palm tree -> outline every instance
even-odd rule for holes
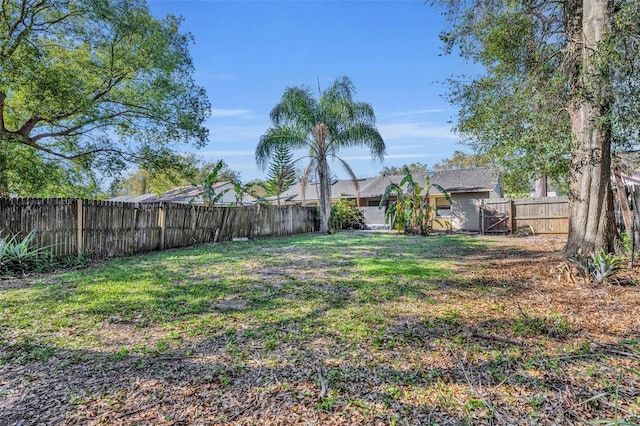
[[[369,148],[374,159],[382,160],[386,150],[384,142],[375,125],[375,115],[370,104],[354,101],[355,86],[347,76],[339,77],[326,91],[320,91],[317,100],[309,87],[291,87],[286,89],[280,101],[271,111],[270,117],[273,124],[261,138],[256,150],[256,161],[263,169],[279,144],[283,143],[288,145],[293,149],[308,149],[310,162],[303,175],[302,185],[304,189],[309,174],[313,171],[318,175],[320,193],[320,231],[328,234],[331,205],[331,191],[329,167],[329,158],[339,160],[355,182],[356,176],[346,162],[337,156],[339,149],[360,146],[364,146]]]

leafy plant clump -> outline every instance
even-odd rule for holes
[[[54,263],[54,255],[46,248],[38,248],[34,246],[33,241],[36,234],[36,230],[32,230],[21,240],[18,239],[19,234],[8,236],[0,239],[0,275],[12,275],[23,274],[29,272],[42,272],[46,270],[51,269]]]
[[[616,255],[612,253],[607,253],[603,248],[599,252],[585,256],[580,249],[576,255],[568,259],[571,265],[573,265],[579,276],[589,281],[599,284],[605,283],[616,274],[623,269],[624,257]]]
[[[346,229],[368,229],[365,221],[364,214],[361,210],[357,208],[353,200],[345,199],[340,199],[336,204],[332,206],[331,213],[331,218],[330,222],[333,229],[337,229],[341,230]]]
[[[410,169],[404,165],[403,170],[405,175],[398,184],[392,182],[386,188],[379,205],[380,210],[393,198],[385,215],[385,220],[391,224],[392,228],[407,234],[426,235],[433,231],[433,224],[437,223],[442,228],[449,228],[450,224],[446,224],[437,219],[437,208],[429,203],[429,195],[432,187],[436,187],[443,195],[446,200],[451,204],[451,199],[448,193],[442,186],[431,183],[429,175],[425,176],[425,186],[421,186],[415,181]]]

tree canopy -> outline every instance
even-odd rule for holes
[[[442,35],[449,49],[457,41],[462,55],[484,67],[485,74],[471,78],[464,76],[450,79],[449,101],[459,107],[456,129],[477,155],[488,158],[499,170],[515,192],[528,192],[532,182],[537,179],[558,178],[567,175],[571,136],[567,108],[567,76],[560,67],[562,39],[553,37],[559,29],[553,13],[549,21],[542,20],[539,13],[548,13],[549,9],[536,10],[534,5],[526,1],[508,3],[498,1],[480,9],[476,16],[463,15],[452,32]]]
[[[173,155],[171,162],[157,169],[141,166],[113,183],[111,190],[115,195],[139,195],[147,193],[152,193],[159,195],[175,187],[202,184],[215,168],[216,170],[214,183],[223,181],[240,182],[240,173],[231,169],[222,159],[217,162],[206,162],[194,154],[182,155]]]
[[[309,87],[291,87],[286,89],[280,101],[270,112],[272,125],[261,138],[256,150],[256,160],[259,166],[264,168],[275,151],[283,143],[294,149],[307,150],[310,161],[303,175],[303,188],[307,178],[312,171],[316,173],[320,184],[320,232],[329,232],[329,224],[331,208],[331,193],[329,159],[337,159],[357,183],[355,175],[346,162],[338,157],[338,152],[342,149],[351,147],[362,146],[369,148],[373,159],[382,159],[386,150],[384,142],[375,125],[375,115],[371,105],[363,102],[358,102],[353,99],[355,88],[350,79],[344,76],[335,80],[329,88],[320,92],[317,98]]]
[[[413,163],[403,165],[399,167],[395,166],[384,166],[380,174],[383,176],[394,175],[402,175],[406,174],[407,170],[412,174],[426,174],[429,170],[428,166],[420,162],[411,162]]]
[[[0,141],[5,146],[23,145],[21,153],[28,157],[35,151],[44,162],[62,159],[74,162],[78,167],[112,173],[122,170],[128,161],[154,163],[171,153],[175,143],[192,143],[199,148],[207,142],[208,133],[203,124],[210,111],[210,105],[203,89],[194,83],[192,62],[188,50],[192,37],[179,31],[180,19],[174,16],[158,19],[151,16],[144,0],[4,0],[0,14]]]
[[[638,131],[637,111],[631,111],[640,98],[635,70],[638,65],[638,3],[626,0],[573,0],[530,2],[525,0],[503,1],[454,0],[444,2],[452,31],[442,35],[448,49],[458,46],[462,55],[484,66],[485,75],[453,81],[450,99],[460,107],[458,129],[478,152],[497,159],[506,167],[534,176],[557,176],[567,171],[569,176],[570,220],[567,252],[613,250],[616,233],[613,219],[610,174],[612,149],[624,147]]]
[[[74,163],[62,164],[55,162],[46,161],[34,150],[20,144],[8,144],[0,140],[0,197],[14,196],[25,197],[73,197],[96,198],[101,196],[100,181],[94,172],[83,168]]]

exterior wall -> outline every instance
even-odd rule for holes
[[[480,211],[481,199],[488,199],[499,198],[500,194],[495,191],[487,190],[487,191],[460,193],[454,193],[450,194],[451,201],[450,214],[439,215],[435,217],[433,224],[433,229],[438,230],[467,231],[480,232],[481,228],[480,223]],[[370,198],[366,197],[360,198],[361,204],[360,209],[365,213],[365,220],[368,225],[380,225],[385,224],[385,209],[381,210],[377,207],[381,197]],[[429,205],[436,206],[436,198],[443,198],[442,194],[431,194],[429,197]],[[305,206],[318,205],[318,200],[308,200],[303,203],[294,203]],[[335,198],[332,202],[336,202]]]
[[[365,207],[360,207],[360,210],[364,213],[365,221],[367,225],[385,225],[385,209],[380,209],[376,206],[367,206]]]
[[[451,208],[451,227],[453,231],[480,231],[480,199],[485,198],[494,198],[490,195],[496,196],[497,194],[488,191],[486,192],[462,193],[451,194],[452,203]]]
[[[446,213],[444,214],[437,214],[433,217],[434,219],[432,224],[433,230],[442,231],[446,231],[451,229],[451,218],[450,214]],[[445,199],[443,195],[438,195],[430,194],[429,197],[429,205],[433,207],[438,206],[437,202],[441,204],[441,201],[437,201]],[[443,211],[438,213],[444,213]]]
[[[380,197],[361,197],[360,200],[360,206],[359,208],[364,214],[365,221],[367,225],[385,225],[385,216],[386,208],[380,209],[379,210],[378,206],[380,202]]]
[[[226,191],[219,202],[219,204],[226,205],[236,202],[236,198],[234,189],[234,185],[232,183],[228,183],[223,185],[216,189],[216,194],[221,192]],[[245,195],[245,201],[251,197]]]

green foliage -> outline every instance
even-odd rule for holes
[[[293,155],[289,145],[283,143],[275,146],[272,156],[267,177],[267,195],[272,196],[277,196],[291,187],[296,182],[296,172],[293,163]]]
[[[257,200],[263,200],[266,193],[267,184],[259,180],[254,180],[244,184],[238,182],[234,182],[234,190],[236,198],[236,205],[241,206],[244,204],[244,197],[249,196]]]
[[[631,233],[625,230],[624,232],[621,232],[621,239],[620,243],[625,253],[630,254],[631,254],[631,248],[632,242]]]
[[[516,1],[478,8],[461,2],[448,3],[450,18],[454,25],[450,32],[442,36],[449,50],[457,44],[463,56],[483,66],[485,72],[478,77],[458,76],[449,80],[448,100],[459,108],[456,129],[476,155],[501,170],[505,189],[507,193],[529,192],[532,182],[541,177],[560,179],[568,173],[571,136],[567,109],[568,95],[566,88],[568,77],[561,66],[562,37],[556,36],[562,11],[553,7],[538,10],[530,3]],[[469,7],[470,14],[459,11],[459,7]]]
[[[469,154],[459,150],[455,150],[450,158],[446,158],[433,165],[433,170],[450,170],[469,169],[489,166],[490,160],[484,155]]]
[[[379,204],[379,208],[383,208],[392,197],[396,198],[390,204],[385,215],[387,222],[391,222],[392,228],[410,234],[426,235],[432,231],[434,222],[444,225],[436,218],[437,210],[434,205],[429,204],[429,195],[432,185],[436,187],[450,203],[451,199],[447,191],[439,185],[430,183],[430,177],[426,173],[425,183],[424,187],[420,186],[414,179],[412,172],[407,166],[403,166],[404,176],[398,184],[392,182],[387,186]]]
[[[112,186],[113,195],[139,195],[147,193],[152,193],[159,195],[175,187],[192,185],[196,183],[202,183],[215,167],[217,163],[211,162],[204,162],[194,154],[182,155],[177,154],[169,156],[170,161],[157,162],[140,165],[137,170],[133,171],[122,179],[117,180]],[[216,177],[219,181],[226,181],[235,182],[240,180],[240,174],[236,171],[231,170],[223,160],[223,166],[218,171]]]
[[[574,266],[579,276],[584,278],[591,282],[599,284],[606,283],[612,277],[623,269],[624,257],[615,255],[616,254],[608,253],[602,249],[596,253],[588,255],[584,255],[581,250],[569,259],[570,264]]]
[[[331,208],[331,193],[329,159],[337,159],[356,183],[356,176],[346,162],[338,157],[338,153],[341,149],[362,146],[369,148],[373,158],[380,159],[384,156],[386,148],[384,142],[375,125],[375,115],[370,104],[354,101],[355,87],[348,77],[344,76],[335,80],[329,88],[321,92],[315,97],[313,91],[307,87],[291,87],[286,89],[280,101],[270,112],[272,125],[261,138],[256,150],[256,163],[263,168],[281,146],[286,145],[293,150],[300,149],[307,151],[310,162],[303,174],[302,187],[305,188],[309,175],[314,172],[319,179],[320,211],[320,232],[328,233]]]
[[[0,136],[0,196],[42,197],[96,198],[101,195],[97,178],[95,172],[84,167],[81,162],[75,161],[64,164],[45,158],[41,153],[23,145],[7,143]]]
[[[241,172],[231,169],[229,165],[223,160],[219,160],[223,164],[221,169],[217,173],[217,177],[219,181],[230,182],[241,182]],[[207,162],[201,163],[198,161],[196,166],[197,170],[195,178],[192,182],[202,182],[209,174],[212,169],[216,166],[217,162]]]
[[[637,142],[640,138],[640,87],[637,83],[640,72],[640,3],[632,1],[622,1],[618,0],[611,21],[611,28],[605,42],[602,47],[604,60],[600,70],[611,77],[610,95],[615,102],[608,118],[611,120],[614,146],[619,150],[624,151],[637,149]]]
[[[366,223],[364,218],[364,214],[361,210],[357,208],[354,200],[346,199],[343,198],[338,200],[336,204],[333,205],[331,211],[331,227],[334,229],[338,229],[342,230],[347,229],[367,229]]]
[[[403,175],[406,169],[410,170],[412,174],[426,174],[429,170],[427,165],[420,162],[413,162],[399,167],[393,166],[385,166],[380,174],[383,176],[396,175]]]
[[[192,37],[179,31],[180,19],[173,16],[159,19],[151,15],[144,0],[87,0],[67,1],[43,0],[35,2],[26,0],[3,1],[0,17],[0,138],[3,144],[18,145],[46,156],[47,160],[62,159],[81,162],[85,170],[100,170],[106,173],[116,173],[123,169],[127,161],[144,162],[170,153],[174,143],[193,143],[199,148],[206,143],[208,136],[204,123],[210,112],[210,104],[202,88],[194,85],[193,66],[188,50]]]
[[[527,337],[539,335],[544,335],[552,337],[563,338],[567,337],[572,331],[570,324],[560,316],[547,316],[543,317],[537,316],[532,316],[521,310],[521,316],[513,320],[511,327],[513,332],[520,336]]]
[[[637,76],[640,69],[640,6],[631,0],[536,2],[520,1],[494,2],[446,0],[441,2],[451,23],[451,30],[443,36],[448,53],[456,46],[463,56],[483,67],[485,71],[478,77],[462,76],[451,80],[450,101],[459,107],[457,129],[476,152],[487,156],[499,164],[512,183],[521,182],[520,186],[543,177],[562,179],[566,174],[571,205],[569,233],[566,251],[573,253],[580,247],[593,251],[614,249],[616,236],[610,202],[610,153],[637,145],[640,128],[640,87]],[[596,209],[588,209],[587,202],[603,206]]]
[[[16,234],[9,237],[0,237],[0,275],[8,275],[23,274],[29,272],[41,272],[48,269],[52,266],[54,260],[52,255],[48,248],[40,248],[34,247],[33,242],[36,235],[36,230],[33,230],[20,240]]]
[[[210,206],[220,203],[224,195],[231,190],[231,187],[222,191],[218,191],[214,185],[219,182],[219,174],[224,166],[224,162],[220,159],[214,166],[210,172],[202,182],[203,191],[201,195],[205,205]]]

